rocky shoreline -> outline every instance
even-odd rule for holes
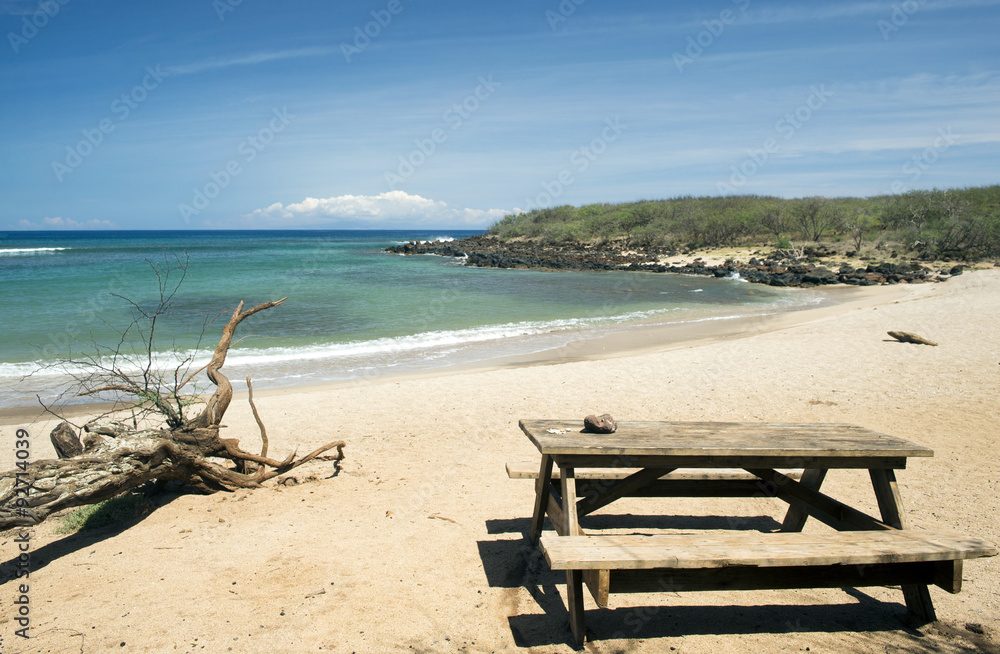
[[[597,245],[545,246],[525,241],[503,242],[493,236],[481,235],[448,242],[412,242],[387,248],[386,252],[407,255],[434,255],[464,259],[464,265],[491,268],[519,268],[557,270],[620,270],[712,276],[719,278],[738,276],[750,282],[774,286],[803,287],[837,284],[865,286],[906,283],[938,282],[962,273],[963,265],[946,264],[944,268],[936,269],[915,261],[875,262],[860,261],[856,267],[845,261],[836,261],[834,252],[821,248],[806,248],[799,258],[779,250],[765,254],[760,251],[746,261],[728,259],[718,265],[711,265],[697,258],[690,262],[668,264],[661,261],[679,253],[653,248],[640,251],[626,250],[614,244]]]

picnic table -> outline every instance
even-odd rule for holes
[[[904,469],[908,458],[933,456],[931,448],[856,426],[837,424],[682,422],[621,422],[613,434],[585,433],[579,420],[520,420],[520,428],[542,454],[537,471],[508,463],[509,476],[536,479],[536,492],[529,539],[540,545],[552,570],[566,570],[570,629],[579,647],[585,639],[583,583],[587,585],[599,607],[607,607],[610,593],[700,590],[734,590],[901,585],[908,611],[929,622],[936,619],[928,587],[931,583],[955,594],[961,589],[963,559],[997,555],[994,544],[954,532],[909,529],[894,470]],[[625,497],[777,497],[790,504],[779,532],[712,530],[641,534],[585,534],[579,519]],[[877,519],[819,491],[829,469],[867,470],[880,513]],[[809,516],[831,527],[833,532],[801,533]],[[541,535],[546,515],[557,533]],[[787,471],[802,470],[801,477]]]

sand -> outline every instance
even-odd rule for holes
[[[620,420],[694,420],[848,422],[915,441],[935,449],[934,458],[914,459],[898,474],[909,520],[916,528],[946,528],[1000,542],[1000,431],[997,420],[1000,372],[1000,269],[964,274],[942,284],[839,290],[840,305],[749,321],[710,333],[650,332],[475,369],[400,378],[383,378],[261,394],[257,403],[268,428],[273,456],[344,438],[348,457],[334,478],[332,463],[312,463],[292,473],[301,483],[230,494],[165,496],[163,505],[133,526],[59,536],[54,518],[33,530],[30,587],[31,641],[16,638],[10,608],[19,582],[9,581],[16,531],[0,534],[5,583],[0,588],[0,651],[27,652],[569,652],[564,574],[549,571],[524,539],[534,494],[531,482],[506,478],[505,461],[538,457],[517,426],[518,418],[577,418],[606,411]],[[767,652],[1000,651],[1000,557],[967,562],[961,595],[931,588],[940,621],[923,627],[909,623],[898,588],[613,595],[610,610],[598,610],[587,596],[588,652]],[[774,499],[717,500],[630,500],[605,508],[598,515],[672,515],[670,526],[715,529],[736,522],[748,529],[775,528],[785,505]],[[870,513],[878,512],[864,471],[834,471],[823,486],[827,492]],[[11,467],[14,429],[25,426],[34,438],[33,457],[52,456],[49,419],[7,418],[0,464]],[[252,449],[259,441],[247,403],[236,400],[226,416],[227,432]],[[941,344],[937,347],[895,343],[885,335],[888,330],[911,331]]]

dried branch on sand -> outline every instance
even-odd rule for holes
[[[54,512],[67,508],[99,502],[140,486],[151,480],[183,482],[204,493],[257,487],[263,482],[289,471],[336,447],[336,461],[343,458],[344,441],[331,442],[298,459],[294,452],[281,461],[267,457],[268,442],[266,431],[254,405],[251,386],[249,400],[264,443],[259,455],[240,449],[238,439],[219,437],[222,419],[232,400],[233,390],[229,379],[221,372],[237,326],[246,318],[258,312],[282,304],[283,299],[256,306],[244,311],[242,301],[233,312],[223,330],[222,336],[206,369],[208,378],[217,387],[200,414],[177,425],[175,414],[166,414],[169,426],[158,429],[131,429],[119,422],[90,427],[82,442],[69,424],[63,423],[52,432],[52,439],[60,458],[24,464],[0,476],[0,529],[38,524]],[[234,467],[210,459],[228,460]],[[117,390],[130,391],[127,384]]]

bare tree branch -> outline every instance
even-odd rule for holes
[[[50,436],[63,458],[32,462],[0,475],[0,528],[37,524],[56,511],[108,499],[150,481],[181,481],[204,493],[253,487],[315,459],[330,449],[337,448],[336,464],[343,459],[344,441],[333,441],[298,459],[294,451],[281,461],[268,457],[269,441],[266,428],[253,400],[252,382],[247,378],[250,405],[261,435],[262,445],[259,456],[242,450],[236,438],[220,438],[221,421],[233,397],[232,385],[222,371],[238,325],[249,316],[284,303],[286,297],[244,310],[243,301],[231,312],[209,362],[190,374],[191,356],[185,356],[165,374],[157,369],[156,342],[157,321],[170,312],[180,283],[186,275],[187,261],[175,256],[173,262],[150,263],[157,277],[159,297],[154,307],[145,308],[125,297],[133,317],[112,348],[93,343],[93,353],[62,361],[65,366],[86,371],[72,373],[79,385],[78,396],[91,396],[103,393],[118,393],[117,409],[127,397],[133,425],[87,423],[80,453],[78,437],[64,420]],[[203,370],[216,389],[195,418],[185,418],[185,409],[198,399],[182,391]],[[156,414],[166,423],[164,427],[139,428],[139,418],[145,419]],[[234,468],[216,462],[212,458],[226,459]],[[180,281],[174,282],[170,275],[180,270]],[[46,412],[59,415],[39,399]],[[131,353],[141,351],[140,361]]]

